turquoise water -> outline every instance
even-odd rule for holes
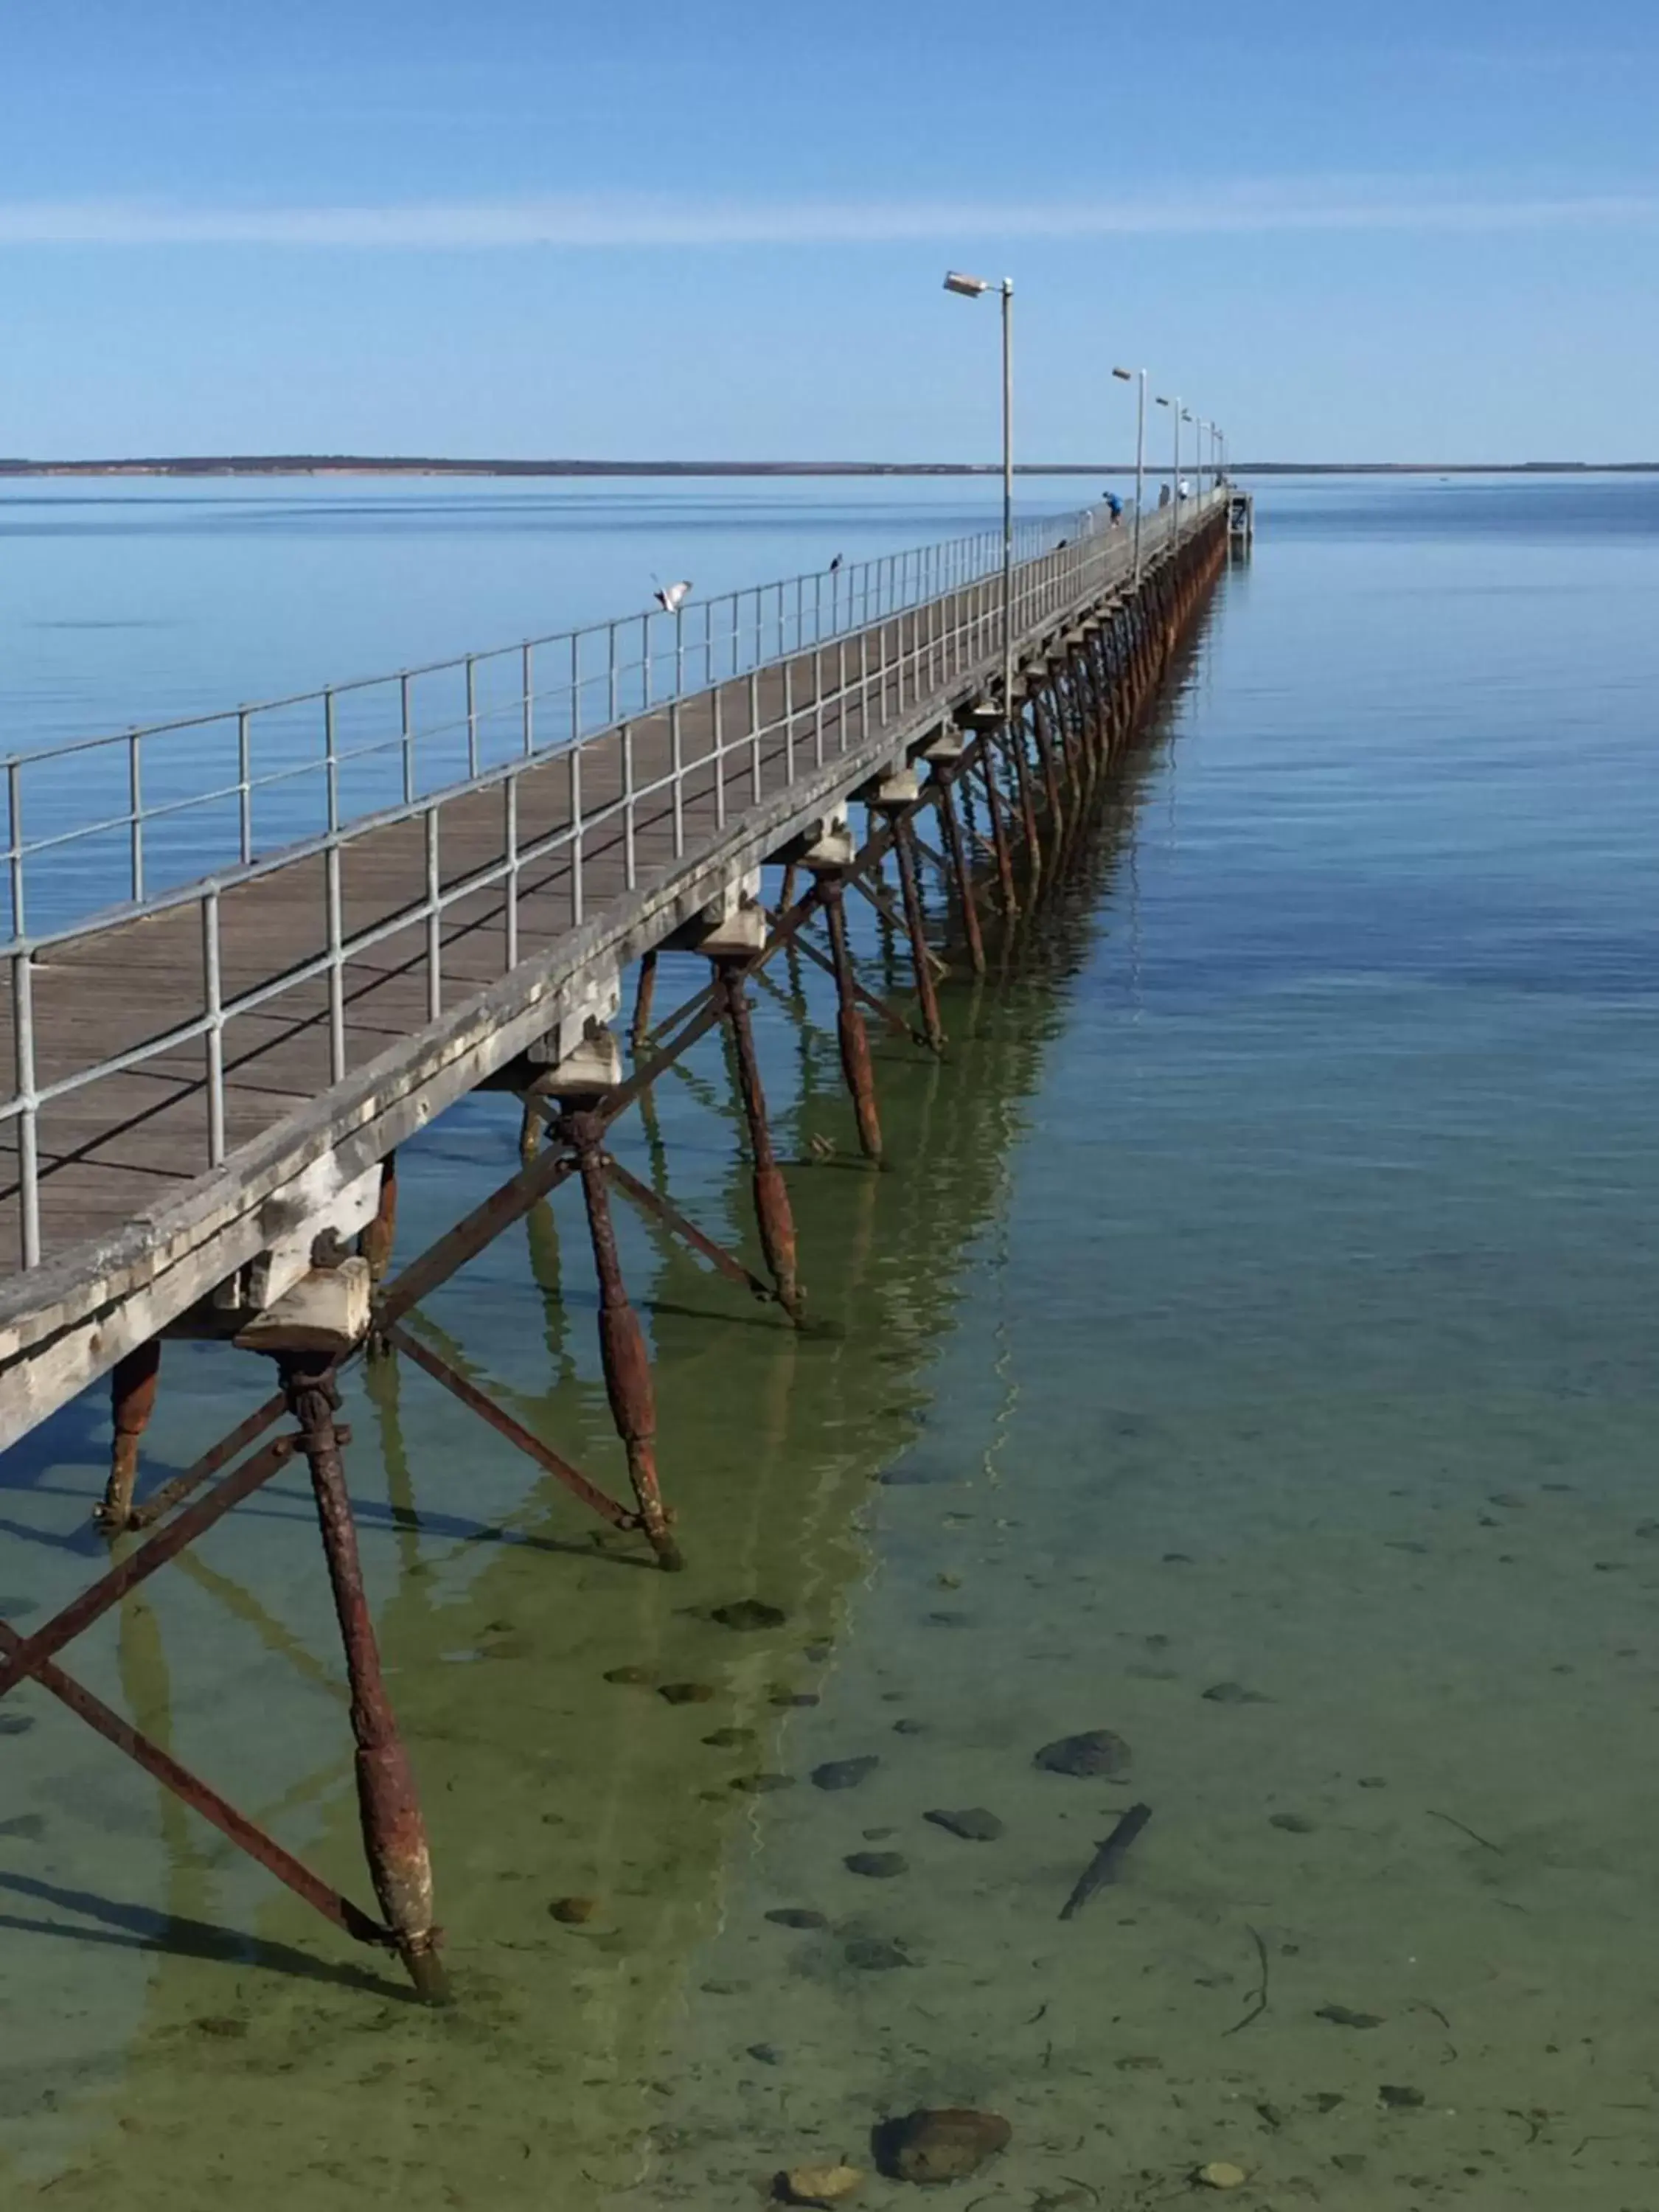
[[[0,1744],[0,2163],[18,2202],[191,2211],[211,2204],[724,2207],[761,2202],[778,2168],[851,2160],[872,2206],[909,2193],[869,2172],[872,2126],[914,2106],[969,2104],[1006,2118],[1012,2140],[950,2200],[986,2208],[1161,2205],[1212,2160],[1241,2169],[1244,2204],[1635,2212],[1656,2201],[1646,1881],[1654,1828],[1656,1273],[1655,728],[1659,500],[1640,483],[1273,485],[1252,565],[1227,575],[1166,716],[1104,807],[1092,845],[986,988],[950,987],[946,1064],[877,1042],[890,1171],[858,1164],[817,972],[781,968],[761,1027],[817,1331],[800,1337],[629,1222],[623,1259],[656,1358],[662,1463],[691,1565],[678,1581],[638,1571],[507,1449],[407,1369],[353,1387],[351,1468],[389,1667],[427,1800],[459,2008],[430,2017],[33,1691],[6,1701],[31,1726]],[[306,1495],[287,1480],[237,1514],[75,1656],[86,1676],[361,1897],[341,1682]],[[560,1198],[432,1300],[427,1323],[560,1448],[617,1481],[580,1222]],[[82,1517],[101,1480],[101,1409],[85,1406],[7,1459],[0,1571],[9,1618],[58,1603],[94,1571]],[[723,1056],[710,1044],[629,1132],[628,1155],[718,1234],[752,1243]],[[411,1253],[514,1165],[516,1112],[479,1098],[407,1151],[402,1249]],[[234,1355],[170,1346],[146,1474],[184,1464],[262,1387]],[[1091,1781],[1036,1769],[1040,1746],[1097,1728],[1127,1741],[1128,1773]],[[1118,1881],[1062,1923],[1060,1904],[1133,1801],[1152,1808]],[[744,1633],[710,1615],[748,1596],[785,1619]],[[927,1813],[989,1811],[997,1837],[964,1841]],[[816,1785],[824,1763],[875,1758],[854,1787]],[[881,1879],[845,1863],[867,1851],[903,1861]]]

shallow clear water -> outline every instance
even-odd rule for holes
[[[1655,2201],[1648,1918],[1659,1523],[1650,1499],[1656,1395],[1654,744],[1659,501],[1639,483],[1273,486],[1253,565],[1226,578],[1171,710],[1105,809],[1091,851],[983,992],[951,991],[947,1065],[877,1042],[890,1172],[858,1166],[817,972],[781,966],[763,1037],[817,1331],[801,1339],[629,1222],[623,1257],[656,1356],[662,1462],[692,1565],[678,1581],[642,1571],[489,1433],[405,1368],[353,1386],[351,1468],[394,1694],[419,1765],[460,2005],[431,2017],[33,1691],[6,1701],[33,1725],[0,1745],[0,2166],[19,2201],[196,2212],[232,2197],[299,2208],[745,2205],[787,2164],[868,2163],[871,2125],[918,2104],[975,2104],[1011,2121],[1012,2144],[957,2195],[981,2208],[1158,2205],[1206,2160],[1238,2165],[1257,2206],[1640,2208]],[[362,1897],[338,1666],[306,1492],[289,1480],[238,1512],[74,1656],[87,1678]],[[561,1197],[431,1301],[428,1324],[562,1449],[616,1481],[581,1228]],[[101,1480],[102,1408],[88,1402],[4,1462],[0,1611],[48,1610],[93,1571],[82,1516]],[[719,1235],[750,1237],[725,1063],[708,1047],[629,1133],[629,1154]],[[516,1115],[480,1098],[405,1153],[402,1249],[411,1253],[514,1166]],[[170,1346],[146,1469],[184,1464],[262,1387],[234,1355]],[[1110,1824],[1136,1799],[1153,1809],[1118,1881],[1065,1923],[1058,1911]],[[1097,1727],[1127,1739],[1130,1773],[1101,1783],[1037,1771],[1040,1745]],[[784,1612],[781,1626],[736,1633],[708,1609],[750,1595]],[[999,1838],[963,1841],[926,1814],[990,1810]],[[815,1786],[823,1762],[874,1756],[855,1788]],[[906,1870],[875,1880],[844,1861],[896,1851]],[[580,1927],[549,1917],[567,1896],[599,1900]],[[906,2187],[871,2177],[856,2203],[900,2203]],[[655,1686],[687,1680],[714,1696],[671,1705]]]

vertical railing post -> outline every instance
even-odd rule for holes
[[[416,783],[412,714],[411,681],[407,672],[399,676],[400,739],[403,779],[403,797],[404,805],[413,805]]]
[[[724,700],[723,688],[717,686],[712,694],[712,738],[714,769],[714,793],[717,830],[725,830],[726,817],[726,805],[725,773]]]
[[[582,812],[581,769],[582,747],[577,744],[570,753],[570,803],[573,825],[572,902],[572,927],[580,926],[585,915],[585,890],[583,872],[584,828]]]
[[[505,919],[505,970],[509,973],[519,963],[519,927],[518,907],[520,867],[519,854],[518,799],[519,774],[510,773],[505,783],[505,836],[507,866],[507,896]]]
[[[334,691],[331,689],[324,692],[325,799],[326,829],[331,833],[336,831],[339,826],[337,734]]]
[[[136,731],[128,738],[128,769],[130,813],[130,860],[131,896],[135,903],[143,899],[145,872],[142,787],[141,737]]]
[[[795,779],[795,740],[793,694],[793,658],[786,658],[783,662],[782,673],[784,696],[783,712],[785,733],[786,781],[792,786]]]
[[[479,772],[479,754],[476,686],[476,658],[469,653],[465,661],[465,708],[467,728],[467,763],[469,778],[476,778]]]
[[[240,862],[245,866],[252,862],[252,850],[251,732],[249,714],[246,708],[239,711],[237,718],[239,817],[239,848]]]
[[[636,884],[635,848],[635,793],[633,724],[629,721],[623,726],[622,742],[623,775],[624,887],[632,891]]]
[[[36,1103],[33,1011],[33,956],[25,950],[14,956],[12,966],[12,1000],[15,1084],[21,1109],[18,1118],[19,1176],[21,1259],[24,1270],[35,1268],[41,1261],[38,1157],[38,1108]]]
[[[206,890],[201,902],[201,927],[204,988],[209,1120],[209,1165],[216,1170],[224,1162],[226,1146],[219,891],[216,884]]]
[[[441,1011],[441,929],[439,808],[432,804],[425,811],[427,998],[428,1022],[439,1020]]]
[[[26,934],[24,852],[23,848],[21,763],[14,759],[8,763],[7,776],[9,842],[8,857],[11,931],[14,937],[21,939]]]
[[[533,752],[535,742],[534,722],[533,644],[526,641],[522,648],[522,726],[521,732],[523,754],[528,758]]]
[[[763,773],[759,677],[757,670],[750,670],[748,684],[748,701],[750,726],[751,798],[754,804],[758,805],[763,794]]]
[[[684,857],[685,845],[684,817],[684,764],[681,701],[677,697],[670,707],[670,727],[672,781],[672,792],[674,857],[678,859]]]
[[[331,1085],[343,1081],[346,1070],[344,1015],[341,847],[337,842],[328,847],[325,857],[326,908]]]

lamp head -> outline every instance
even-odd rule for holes
[[[957,271],[946,272],[944,281],[944,289],[964,296],[976,298],[992,289],[990,281]]]
[[[1133,380],[1133,372],[1125,368],[1115,367],[1112,371],[1112,374],[1115,379],[1127,381]]]

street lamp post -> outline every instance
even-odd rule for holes
[[[1180,425],[1182,414],[1182,403],[1178,394],[1172,398],[1165,396],[1157,396],[1156,404],[1170,410],[1174,428],[1174,444],[1172,463],[1171,495],[1174,509],[1175,534],[1178,538],[1180,524]]]
[[[1145,457],[1147,371],[1144,368],[1133,372],[1123,368],[1114,368],[1114,378],[1126,381],[1138,381],[1135,514],[1133,556],[1134,580],[1139,582],[1141,574],[1141,539],[1145,489]]]
[[[1002,551],[1002,647],[1004,714],[1012,720],[1013,616],[1012,424],[1012,279],[1006,278],[994,282],[951,270],[944,277],[945,289],[974,299],[993,289],[1000,290],[1001,303],[1003,537]]]

